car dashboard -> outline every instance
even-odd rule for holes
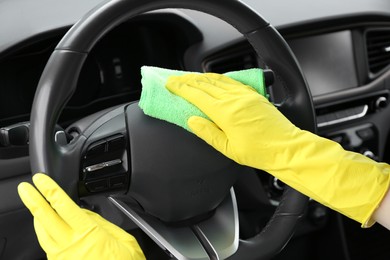
[[[147,15],[135,21],[126,22],[111,32],[95,46],[94,50],[88,56],[78,81],[76,92],[68,102],[61,120],[62,124],[67,125],[79,117],[83,117],[110,106],[138,99],[141,91],[140,79],[141,79],[140,69],[142,65],[156,66],[175,69],[182,67],[181,57],[188,46],[201,38],[201,34],[196,28],[190,27],[187,21],[181,17],[171,13],[164,13]],[[41,37],[10,55],[5,57],[0,65],[1,89],[0,125],[4,126],[28,120],[35,91],[42,72],[50,55],[59,41],[69,28],[62,28]]]
[[[319,3],[315,6],[309,1],[296,1],[293,7],[285,7],[281,0],[266,4],[251,0],[246,2],[273,24],[286,41],[297,58],[312,94],[316,117],[317,134],[340,143],[345,149],[361,153],[375,160],[390,162],[389,138],[390,122],[389,94],[390,90],[390,7],[385,1],[348,1],[344,3]],[[80,74],[76,91],[66,105],[58,123],[60,127],[72,134],[70,126],[78,120],[101,110],[139,99],[142,89],[140,67],[146,65],[182,70],[219,73],[256,67],[267,68],[248,41],[232,27],[216,18],[196,11],[166,9],[145,14],[122,24],[111,31],[98,42],[89,55]],[[25,1],[0,3],[0,23],[15,25],[14,32],[10,27],[0,33],[0,128],[5,131],[15,125],[28,122],[35,91],[45,65],[55,47],[68,30],[79,18],[100,1],[71,2],[80,8],[73,10],[68,7],[71,3],[59,2],[57,7],[51,1],[38,0],[36,7],[45,5],[57,15],[46,15],[43,11],[36,10]],[[311,200],[305,218],[300,224],[294,237],[283,252],[274,259],[327,259],[332,256],[341,259],[368,259],[375,251],[385,256],[389,251],[378,241],[390,238],[388,233],[377,226],[369,231],[361,230],[358,225]],[[23,206],[16,193],[16,184],[31,177],[28,158],[28,142],[15,144],[0,137],[0,195],[10,198],[0,206],[0,257],[17,251],[17,240],[27,243],[33,236],[32,226],[28,230],[29,234],[25,241],[14,235],[11,226],[17,226],[17,221],[27,222],[31,219],[25,210],[21,213]],[[250,181],[252,188],[261,190],[263,194],[249,195],[246,181],[237,186],[242,213],[242,236],[252,236],[252,227],[262,228],[278,203],[284,186],[269,174],[261,173],[257,181]],[[272,101],[277,105],[284,102],[289,93],[274,90],[283,86],[276,81],[268,90]],[[19,12],[27,16],[20,21],[9,15],[24,3],[24,7]],[[35,249],[26,249],[26,255],[39,255]],[[330,243],[334,250],[328,251],[321,243]],[[259,213],[256,208],[267,203],[263,212]]]
[[[290,28],[283,28],[279,30],[295,55],[301,67],[307,81],[314,103],[318,133],[339,143],[346,149],[362,153],[376,160],[386,160],[388,156],[386,141],[388,136],[389,125],[382,119],[388,117],[388,108],[389,88],[388,84],[389,70],[389,56],[388,49],[390,28],[386,17],[381,15],[375,16],[358,15],[347,17],[339,17],[297,25]],[[255,53],[247,41],[243,41],[210,56],[203,61],[203,70],[210,71],[223,72],[262,65]],[[288,93],[273,95],[272,88],[277,88],[282,86],[271,86],[270,93],[275,104],[282,103],[287,97]]]

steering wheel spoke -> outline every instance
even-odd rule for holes
[[[120,106],[106,111],[98,113],[74,124],[69,128],[80,129],[79,125],[83,125],[87,122],[93,121],[78,135],[86,138],[81,151],[78,157],[80,164],[78,172],[78,196],[82,197],[97,194],[125,193],[128,189],[129,183],[128,142],[124,111],[125,106]]]

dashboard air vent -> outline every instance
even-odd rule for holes
[[[209,72],[221,73],[258,67],[257,57],[252,47],[246,45],[239,45],[219,53],[210,57],[203,62],[204,71]]]
[[[383,29],[381,30],[374,30],[366,32],[366,40],[368,60],[369,71],[373,74],[375,74],[379,72],[390,64],[390,29]]]

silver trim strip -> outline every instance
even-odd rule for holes
[[[213,217],[208,220],[199,223],[195,227],[198,231],[198,235],[202,236],[204,242],[207,242],[212,251],[211,254],[216,256],[217,259],[225,259],[233,255],[238,250],[239,244],[239,222],[237,201],[235,195],[233,187],[230,191],[230,198],[221,204],[215,212]]]
[[[122,163],[122,160],[120,159],[115,159],[110,161],[104,162],[97,164],[85,167],[83,171],[86,172],[92,172],[103,169],[107,167],[109,167],[117,165]]]
[[[125,203],[113,197],[109,197],[108,199],[129,218],[149,236],[159,247],[168,252],[174,257],[179,260],[210,260],[209,256],[195,235],[189,227],[185,228],[168,228],[161,222],[149,216],[145,215],[141,216],[133,210]],[[180,252],[177,248],[178,247],[185,252]]]
[[[168,226],[151,216],[135,211],[125,202],[115,197],[108,197],[109,200],[121,211],[147,234],[157,245],[177,259],[182,260],[200,260],[219,259],[225,259],[232,255],[238,250],[239,242],[239,232],[238,209],[236,199],[233,188],[231,188],[230,193],[218,207],[212,217],[197,224],[191,227],[176,227]]]
[[[317,124],[318,127],[322,127],[332,125],[339,123],[340,123],[352,120],[364,117],[367,114],[368,110],[368,105],[364,105],[362,111],[360,113],[345,117],[329,121],[320,123]]]
[[[207,236],[202,230],[199,226],[194,226],[194,230],[202,242],[203,246],[207,249],[206,250],[209,254],[211,259],[214,260],[220,260],[219,254],[218,253],[215,249],[213,245],[210,241]]]

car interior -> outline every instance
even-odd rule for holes
[[[96,212],[136,237],[147,259],[341,259],[345,260],[388,259],[390,232],[378,224],[366,229],[359,224],[292,189],[268,173],[234,163],[191,134],[169,123],[145,116],[138,105],[142,89],[140,67],[151,66],[183,71],[224,73],[252,68],[263,68],[270,101],[291,121],[299,127],[339,143],[344,149],[360,153],[374,160],[390,163],[390,109],[388,105],[390,90],[390,3],[385,0],[330,1],[182,0],[90,0],[86,1],[2,0],[0,6],[0,83],[0,259],[47,259],[34,233],[33,218],[18,196],[17,185],[24,181],[31,182],[32,173],[43,172],[54,178],[67,193],[82,207]]]

